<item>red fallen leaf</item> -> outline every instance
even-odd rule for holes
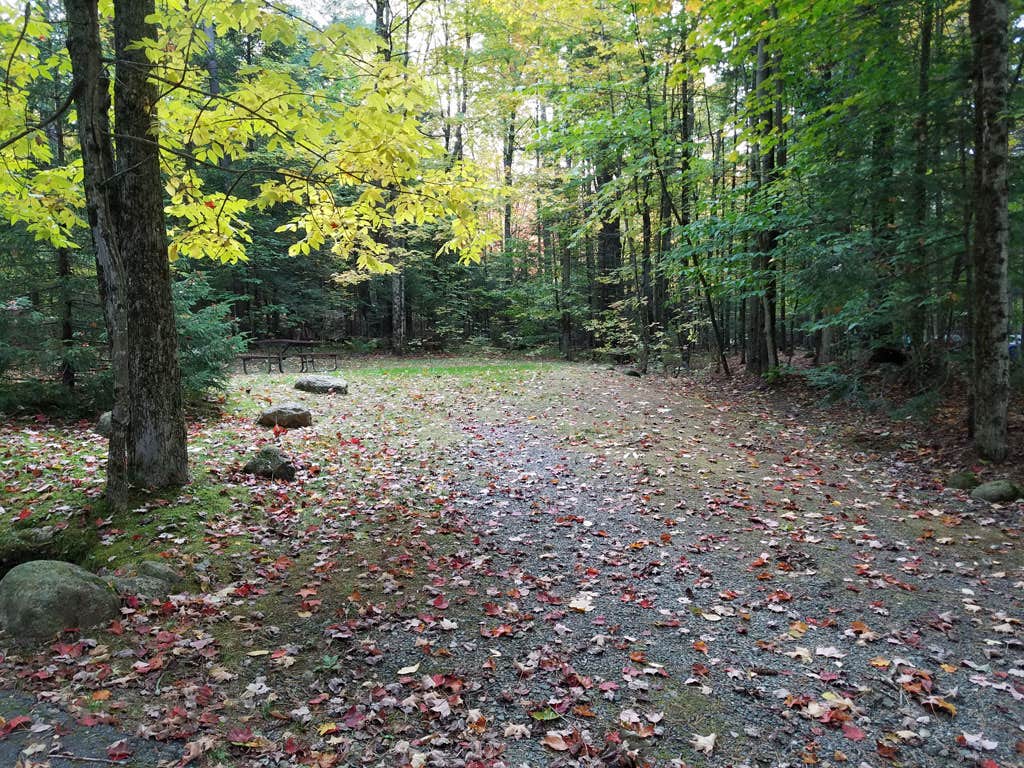
[[[449,606],[449,602],[445,599],[443,595],[439,595],[433,600],[429,603],[436,608],[443,610]]]
[[[847,738],[853,741],[858,742],[864,739],[866,735],[864,731],[855,725],[849,722],[844,722],[842,725],[842,731],[844,735]]]
[[[216,204],[215,202],[211,200],[207,200],[204,204],[207,208],[211,209],[215,209],[216,208]]]
[[[231,729],[227,733],[227,739],[231,744],[241,745],[253,740],[253,733],[251,729],[247,727],[236,727]]]
[[[293,737],[289,737],[285,742],[284,747],[284,752],[289,755],[296,755],[305,751],[305,747],[295,739]]]
[[[0,739],[4,739],[13,731],[20,728],[27,727],[32,721],[30,717],[22,715],[14,717],[10,720],[3,723],[0,727]]]
[[[24,520],[31,516],[31,510],[28,508],[24,508],[17,516],[16,520]]]
[[[1000,768],[999,764],[991,758],[987,758],[982,760],[979,764],[979,768]]]
[[[119,620],[113,620],[110,625],[108,629],[110,633],[118,636],[123,634],[124,630],[123,626]]]
[[[126,740],[123,739],[111,744],[107,748],[107,754],[110,759],[116,761],[125,760],[133,755],[133,751],[128,745]]]
[[[511,635],[514,633],[514,629],[508,625],[504,624],[492,629],[482,626],[480,628],[480,634],[485,637],[497,638],[506,635]]]
[[[272,431],[275,437],[279,437],[283,434],[287,432],[286,428],[279,425],[280,424],[275,424]]]
[[[318,705],[326,701],[330,696],[326,693],[321,693],[308,700],[308,703],[312,705]]]
[[[483,604],[484,613],[489,616],[495,616],[501,614],[501,609],[496,603],[492,602],[487,602]]]
[[[147,662],[140,661],[133,664],[132,669],[141,674],[145,674],[162,669],[164,665],[164,657],[157,655]]]
[[[353,729],[357,729],[361,727],[366,718],[366,716],[353,705],[345,714],[342,718],[342,722],[349,727]]]
[[[892,760],[898,755],[899,749],[892,745],[887,744],[881,741],[876,741],[876,750],[881,757]]]

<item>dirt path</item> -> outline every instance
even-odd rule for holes
[[[204,546],[186,553],[169,531],[169,551],[192,565],[203,590],[140,608],[124,620],[131,661],[164,657],[159,681],[149,669],[90,681],[88,663],[17,655],[0,666],[6,684],[37,692],[56,688],[71,707],[100,690],[114,690],[118,728],[166,742],[210,765],[540,766],[544,765],[875,766],[1021,765],[1024,683],[1020,511],[972,503],[893,456],[871,456],[832,442],[837,426],[751,398],[715,399],[682,380],[637,380],[590,366],[539,365],[503,370],[427,370],[389,376],[353,371],[351,397],[309,399],[317,415],[313,430],[294,430],[280,440],[302,463],[295,484],[255,482],[236,472],[242,454],[262,435],[250,422],[259,397],[284,398],[286,383],[259,376],[244,380],[233,418],[192,431],[198,458],[216,481],[233,488],[226,505],[203,516]],[[50,679],[32,680],[27,674],[45,664],[58,667]]]

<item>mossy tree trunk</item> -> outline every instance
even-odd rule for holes
[[[97,0],[65,0],[69,28],[68,45],[73,71],[89,221],[97,261],[114,377],[114,403],[107,469],[107,497],[116,506],[124,505],[130,486],[163,487],[188,482],[186,440],[164,217],[158,141],[154,132],[157,92],[148,80],[149,66],[143,51],[130,48],[135,41],[155,34],[145,20],[154,10],[153,0],[114,0],[115,53],[114,116],[117,133],[116,146],[110,127],[109,79],[101,52]]]
[[[975,227],[972,248],[973,277],[973,418],[975,447],[983,457],[997,461],[1005,460],[1007,452],[1007,418],[1009,383],[1008,334],[1008,184],[1007,180],[1008,136],[1007,102],[1008,82],[1008,0],[970,0],[969,15],[974,57],[975,129],[974,180],[973,196]]]

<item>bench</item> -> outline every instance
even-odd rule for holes
[[[334,352],[313,353],[307,352],[299,352],[300,364],[300,372],[312,371],[316,371],[316,360],[332,360],[333,364],[332,370],[337,370],[338,366],[338,354]]]
[[[276,362],[279,372],[283,373],[283,355],[279,354],[242,354],[241,359],[244,373],[248,373],[247,366],[248,362],[267,361],[267,372],[271,374],[273,366]]]

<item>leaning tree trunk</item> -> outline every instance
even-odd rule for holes
[[[188,481],[185,431],[159,163],[159,147],[154,135],[156,90],[147,80],[149,67],[143,51],[129,48],[134,41],[154,35],[154,28],[144,21],[153,11],[153,0],[115,0],[115,47],[117,60],[114,96],[118,136],[116,157],[109,125],[108,77],[101,57],[97,0],[65,0],[69,29],[68,44],[75,84],[79,134],[81,140],[87,205],[110,344],[114,383],[114,403],[108,461],[107,496],[117,507],[125,503],[129,486],[163,487]]]
[[[1008,128],[1006,112],[1008,84],[1008,0],[970,0],[969,13],[974,59],[975,129],[974,198],[975,227],[972,254],[974,281],[972,301],[974,325],[973,331],[974,445],[983,457],[997,461],[1005,460],[1007,452],[1007,415],[1009,386],[1007,253],[1008,247],[1008,188],[1007,184]]]

